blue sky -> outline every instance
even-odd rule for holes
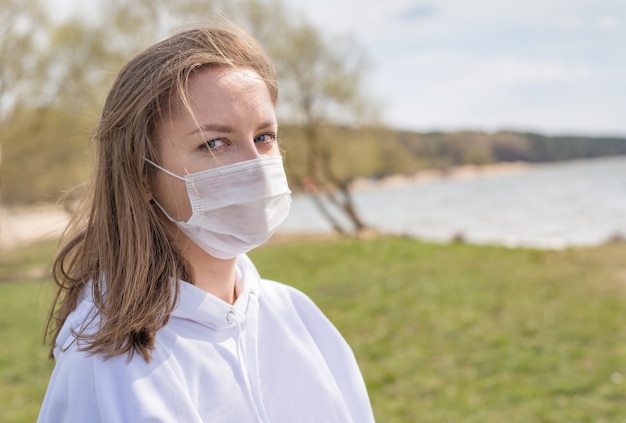
[[[374,66],[368,75],[367,89],[381,104],[381,120],[394,127],[415,130],[445,130],[468,129],[492,131],[500,129],[526,130],[552,134],[615,135],[626,136],[626,0],[337,0],[283,0],[288,6],[303,13],[330,36],[350,33],[359,41]],[[53,0],[58,5],[76,5],[76,0]]]
[[[626,0],[441,0],[431,1],[389,0],[285,0],[290,6],[307,14],[312,21],[332,34],[351,33],[357,38],[375,65],[369,77],[370,90],[381,101],[384,120],[392,126],[418,130],[476,129],[489,131],[501,129],[528,130],[552,134],[626,135]]]

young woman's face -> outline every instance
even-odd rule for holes
[[[277,124],[274,107],[266,84],[258,74],[251,70],[243,68],[213,68],[200,71],[190,79],[188,94],[193,117],[182,106],[157,128],[156,135],[160,166],[179,176],[255,158],[280,155],[277,139]],[[151,193],[170,216],[179,221],[187,221],[192,213],[184,181],[158,170],[151,184]]]

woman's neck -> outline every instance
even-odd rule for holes
[[[217,297],[230,304],[234,303],[236,299],[235,287],[236,279],[236,258],[224,260],[216,258],[208,254],[194,243],[187,239],[180,247],[181,252],[192,268],[193,274],[193,284],[199,288]]]

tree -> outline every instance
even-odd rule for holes
[[[179,0],[175,2],[163,0],[106,0],[92,3],[97,19],[80,15],[73,16],[68,20],[53,27],[49,32],[47,54],[42,55],[40,73],[46,75],[46,105],[51,105],[73,111],[97,111],[118,69],[132,56],[165,35],[172,26],[199,16],[208,16],[213,9],[200,2],[192,0]]]
[[[4,149],[5,167],[3,171],[12,182],[5,186],[6,202],[10,204],[55,201],[61,193],[71,190],[70,200],[81,192],[72,190],[87,178],[91,168],[88,153],[90,133],[98,122],[100,106],[116,72],[129,57],[164,35],[168,26],[177,20],[188,19],[195,12],[208,14],[208,9],[191,0],[178,0],[175,5],[163,0],[139,0],[131,2],[116,0],[96,2],[89,4],[97,11],[88,16],[74,15],[61,22],[42,21],[35,32],[32,27],[43,10],[36,0],[0,0],[7,4],[0,15],[6,24],[2,29],[6,32],[14,25],[12,36],[3,38],[0,48],[3,59],[2,77],[0,87],[9,87],[8,91],[0,93],[0,100],[21,99],[21,112],[0,123]],[[12,111],[17,109],[15,104],[10,104]]]
[[[30,54],[35,50],[40,28],[45,28],[47,23],[45,16],[37,0],[0,0],[0,127],[4,125],[14,114],[15,109],[21,104],[26,92],[38,88],[29,80],[34,66],[33,60],[34,54]],[[5,179],[3,162],[6,162],[6,153],[3,157],[6,134],[0,130],[0,200],[3,196]]]
[[[363,54],[355,41],[347,37],[330,39],[303,17],[289,10],[278,0],[263,2],[259,0],[244,0],[237,3],[237,7],[229,9],[232,14],[238,17],[264,46],[273,60],[279,75],[281,97],[279,111],[286,120],[303,128],[302,142],[306,144],[306,156],[296,161],[286,160],[292,175],[297,175],[297,182],[313,200],[314,204],[337,232],[344,233],[353,230],[358,233],[366,230],[367,226],[359,216],[350,191],[350,178],[340,178],[332,165],[335,152],[329,138],[323,135],[334,127],[359,125],[372,116],[372,101],[364,96],[363,79],[367,64]],[[351,228],[346,228],[331,210],[340,212],[350,223]]]
[[[0,61],[1,65],[0,70],[0,122],[6,120],[24,97],[28,89],[32,87],[35,64],[37,41],[41,41],[42,32],[47,28],[47,21],[40,4],[37,0],[0,0]]]

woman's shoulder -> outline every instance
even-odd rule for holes
[[[58,334],[55,340],[55,345],[53,351],[55,359],[58,359],[62,353],[70,350],[75,344],[78,350],[82,349],[83,338],[92,334],[98,330],[100,324],[98,311],[93,302],[88,298],[82,297],[74,310],[69,313]]]
[[[333,340],[342,344],[346,343],[336,327],[309,295],[294,287],[277,281],[261,279],[259,300],[262,312],[267,318],[269,314],[279,321],[285,322],[289,321],[291,325],[302,326],[306,327],[311,336],[329,341]]]
[[[195,421],[185,414],[192,413],[187,406],[188,399],[172,366],[164,365],[163,354],[156,352],[152,359],[147,363],[140,354],[130,355],[126,353],[108,358],[100,354],[94,354],[81,348],[81,342],[78,338],[57,356],[55,365],[41,409],[39,422],[108,421],[145,421],[160,418],[165,419],[160,421]],[[162,399],[171,399],[170,403]]]
[[[308,294],[293,286],[277,281],[266,279],[261,279],[260,288],[260,292],[262,301],[278,302],[282,304],[288,303],[300,308],[304,307],[304,308],[317,310],[321,312],[318,307]]]

